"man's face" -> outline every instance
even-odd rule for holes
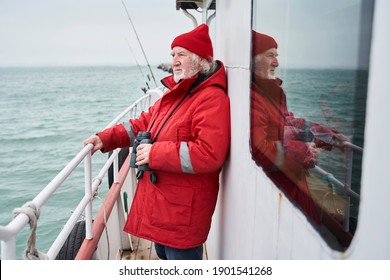
[[[201,67],[198,60],[194,58],[193,53],[182,47],[177,46],[172,49],[171,53],[172,59],[172,67],[175,81],[178,82],[182,79],[186,78],[190,78],[196,75],[200,71]]]
[[[276,78],[275,73],[276,68],[279,66],[278,59],[277,60],[278,54],[276,48],[272,48],[267,50],[262,53],[255,56],[254,59],[253,69],[254,73],[262,79],[274,79]]]

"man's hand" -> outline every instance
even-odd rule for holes
[[[332,135],[332,139],[334,142],[334,146],[338,147],[339,149],[343,150],[344,146],[343,143],[346,142],[350,142],[350,139],[346,136],[342,134],[338,133],[339,134],[334,134]]]
[[[152,144],[139,144],[136,151],[137,153],[136,161],[136,165],[141,166],[139,165],[148,164],[149,162],[149,155]]]
[[[308,152],[310,156],[309,155],[310,160],[309,161],[310,163],[306,164],[311,168],[313,167],[318,163],[321,149],[317,147],[314,143],[305,143],[308,148]]]
[[[90,153],[94,154],[97,150],[99,150],[103,148],[103,144],[100,138],[96,135],[92,135],[83,142],[84,146],[88,145],[89,144],[93,144],[94,146]]]

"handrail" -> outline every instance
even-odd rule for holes
[[[332,174],[326,171],[320,167],[319,166],[315,166],[315,167],[310,169],[310,171],[315,173],[319,175],[319,176],[326,177],[326,180],[335,185],[347,194],[359,200],[361,196],[349,188],[351,187],[349,186],[335,178]]]
[[[90,154],[90,150],[92,149],[92,145],[83,148],[55,177],[32,201],[33,205],[34,203],[39,210],[54,193],[58,188],[68,177],[76,168],[86,156]],[[28,224],[29,220],[28,216],[23,213],[18,215],[5,227],[1,226],[1,232],[4,233],[0,235],[2,242],[2,259],[16,259],[16,241],[15,236]],[[88,200],[88,198],[84,197],[83,200]],[[68,234],[70,233],[71,229],[70,229]],[[63,231],[67,229],[64,228]]]
[[[150,107],[151,95],[152,94],[146,94],[138,99],[127,108],[121,113],[104,128],[106,128],[111,127],[118,123],[118,121],[124,117],[124,116],[133,111],[136,115],[137,113],[138,106],[140,103],[143,108],[145,107],[145,101],[149,101],[147,102],[148,103]],[[130,117],[134,117],[134,114],[133,116]]]
[[[127,157],[118,175],[118,181],[114,182],[111,187],[103,203],[103,207],[100,207],[99,211],[93,224],[92,230],[92,234],[93,238],[89,239],[86,238],[82,244],[77,255],[76,254],[75,260],[91,260],[96,249],[101,236],[105,227],[105,221],[110,215],[127,175],[130,168],[129,159],[131,158]]]
[[[60,233],[57,237],[48,251],[47,255],[48,255],[49,259],[55,259],[61,249],[63,245],[83,211],[88,205],[88,203],[92,201],[93,196],[89,197],[85,195],[76,208]],[[92,187],[92,194],[96,193],[98,188],[101,183],[103,178],[107,172],[109,168],[116,159],[119,152],[119,149],[115,150],[108,160],[107,160],[97,177],[97,179],[93,180]],[[90,234],[86,236],[90,238],[92,237],[92,217],[86,217],[86,230]],[[92,149],[92,144],[90,144],[90,148]],[[87,220],[90,219],[90,221]]]
[[[334,184],[334,185],[345,193],[359,200],[360,199],[360,195],[355,192],[351,190],[350,182],[344,183],[335,178],[333,174],[328,172],[317,165],[312,168],[310,168],[310,171],[322,177],[326,178],[326,179],[329,183]],[[352,159],[352,155],[351,153],[354,152],[363,153],[363,148],[360,147],[352,143],[347,141],[344,141],[338,146],[347,150],[346,152],[350,153],[349,157],[351,161]]]
[[[96,178],[91,183],[91,172],[92,168],[91,159],[91,151],[94,145],[90,144],[84,147],[55,177],[31,202],[39,209],[44,205],[55,192],[69,176],[79,165],[83,160],[85,163],[85,194],[46,254],[49,259],[55,259],[57,255],[83,211],[86,211],[86,215],[88,220],[86,224],[86,232],[87,238],[92,238],[92,203],[93,195],[97,190],[109,168],[114,163],[114,177],[118,177],[118,170],[117,166],[119,149],[115,150],[106,162]],[[25,213],[19,213],[7,226],[0,226],[1,252],[1,259],[5,260],[10,259],[16,259],[16,236],[29,224],[29,218]],[[114,125],[127,114],[133,117],[140,113],[136,110],[146,110],[151,104],[152,94],[147,92],[146,94],[138,99],[131,105],[127,108],[105,127],[105,129]]]
[[[349,227],[350,211],[349,207],[350,203],[350,198],[352,197],[359,201],[360,199],[360,195],[352,190],[351,186],[352,170],[353,163],[352,160],[354,152],[363,153],[363,148],[360,147],[348,141],[344,141],[339,145],[336,146],[340,148],[345,152],[346,156],[346,160],[348,168],[348,174],[347,172],[346,182],[342,182],[336,178],[335,178],[333,174],[328,172],[317,165],[310,169],[310,173],[311,172],[327,180],[329,184],[329,187],[334,187],[342,191],[346,196],[345,198],[346,202],[345,212],[343,221],[342,225],[345,232],[349,232]]]
[[[344,141],[343,143],[342,141],[342,146],[347,148],[351,148],[353,151],[363,153],[363,148],[356,145],[350,142],[346,141]]]

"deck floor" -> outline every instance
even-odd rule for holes
[[[131,236],[131,240],[133,245],[133,251],[129,250],[123,251],[122,254],[122,260],[159,260],[155,250],[154,243],[151,241],[143,239],[133,236]],[[203,260],[207,260],[207,250],[205,245],[204,244],[203,256]]]
[[[131,236],[131,240],[133,245],[133,251],[129,250],[123,252],[122,256],[122,260],[159,260],[159,259],[155,251],[154,245],[153,242],[133,236]]]

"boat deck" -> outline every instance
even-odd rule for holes
[[[121,260],[159,260],[159,259],[155,251],[154,245],[152,241],[147,240],[143,239],[133,236],[131,236],[131,240],[133,245],[133,251],[129,250],[123,251]]]
[[[131,240],[133,245],[133,250],[126,250],[122,252],[122,256],[121,259],[124,260],[159,260],[159,259],[156,253],[153,242],[148,240],[143,239],[133,236],[131,236]],[[207,250],[205,245],[202,246],[204,247],[203,254],[203,260],[207,260]]]

